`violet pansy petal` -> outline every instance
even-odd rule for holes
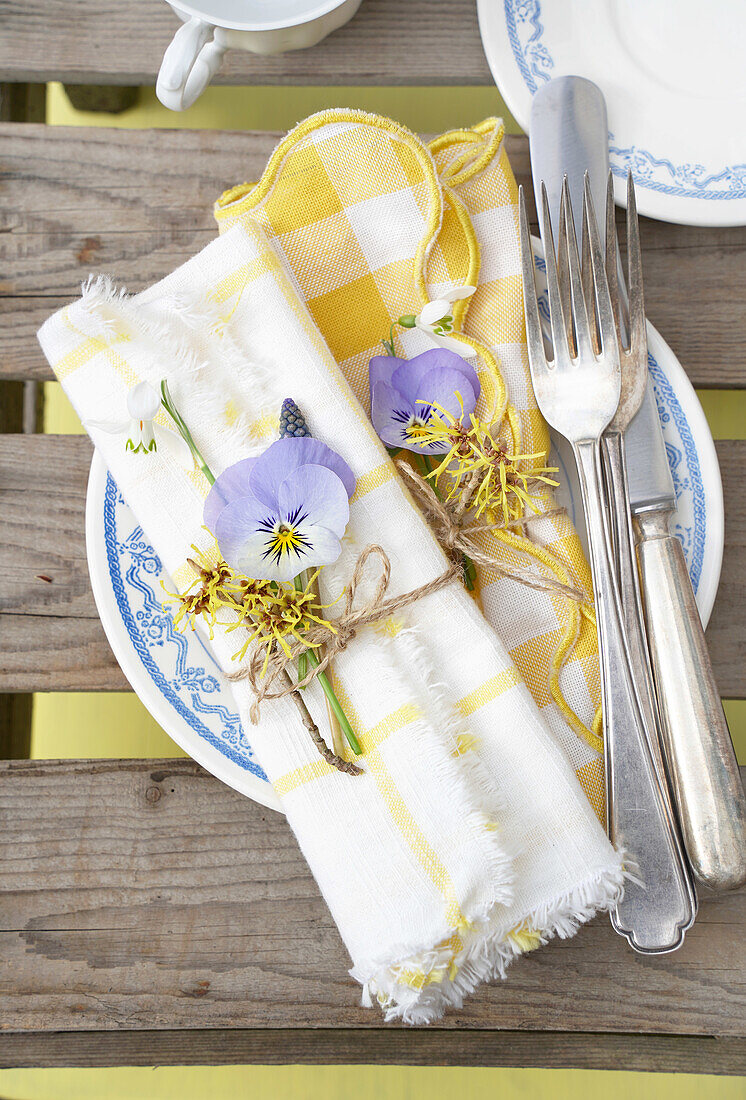
[[[385,355],[372,357],[369,363],[369,386],[371,393],[376,383],[381,382],[391,384],[391,380],[393,373],[396,369],[404,364],[406,360]]]
[[[241,571],[256,578],[285,582],[290,582],[305,569],[330,564],[337,560],[341,552],[341,542],[334,532],[318,525],[308,525],[299,530],[302,540],[300,547],[290,547],[281,552],[272,548],[272,540],[267,536],[258,536],[248,541],[243,548],[241,562]]]
[[[216,479],[205,500],[203,515],[203,523],[215,535],[217,518],[225,506],[232,501],[245,496],[250,493],[249,484],[249,476],[257,460],[256,458],[246,458],[226,468]]]
[[[437,368],[427,374],[422,383],[418,399],[413,403],[418,416],[427,419],[432,414],[434,405],[448,412],[455,418],[460,418],[462,411],[468,416],[473,411],[476,404],[476,397],[462,373],[446,368]],[[440,409],[435,409],[435,416]]]
[[[249,492],[240,497],[236,497],[221,508],[213,531],[224,559],[231,565],[235,566],[235,555],[240,549],[244,540],[257,530],[272,530],[279,519],[276,511],[266,507]]]
[[[355,477],[347,463],[337,453],[320,441],[311,437],[291,437],[276,441],[260,456],[251,474],[250,485],[252,492],[269,507],[276,508],[279,487],[286,478],[301,466],[309,463],[326,467],[336,474],[345,486],[348,496],[353,494],[355,486]]]
[[[274,539],[271,532],[260,530],[253,530],[246,533],[240,544],[231,547],[230,565],[241,573],[252,578],[276,581],[292,581],[294,577],[311,563],[304,559],[305,550],[301,555],[294,551],[279,553],[274,549]]]
[[[334,472],[323,466],[308,464],[293,472],[280,486],[278,493],[279,516],[287,524],[304,530],[308,525],[320,525],[327,528],[340,537],[344,534],[349,518],[349,503],[346,490],[341,480]],[[313,565],[322,564],[314,559]]]
[[[232,567],[241,571],[240,562],[244,545],[258,532],[263,533],[267,539],[278,521],[278,515],[264,505],[249,493],[230,501],[219,512],[213,530],[222,556]]]
[[[334,532],[320,525],[307,523],[298,525],[296,529],[297,538],[291,542],[278,541],[275,534],[281,518],[255,506],[259,503],[254,499],[245,498],[227,506],[220,515],[217,525],[218,544],[225,560],[240,573],[254,578],[278,581],[291,581],[305,569],[334,562],[341,552],[341,541]]]
[[[426,380],[431,372],[438,368],[446,368],[462,375],[464,381],[458,387],[466,403],[471,392],[475,401],[479,394],[480,386],[476,372],[473,367],[460,356],[444,348],[433,348],[404,363],[393,372],[391,385],[405,396],[413,403],[422,398],[431,399],[431,394],[425,391],[430,388]]]
[[[371,420],[374,428],[380,439],[390,447],[399,447],[406,445],[405,430],[411,418],[416,415],[413,405],[401,394],[391,386],[381,382],[374,387],[371,397]]]
[[[342,548],[342,544],[337,533],[324,525],[309,525],[302,528],[302,533],[308,540],[312,548],[310,554],[314,566],[321,566],[331,564],[339,558]]]

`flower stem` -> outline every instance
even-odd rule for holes
[[[195,462],[211,485],[215,483],[215,478],[196,445],[189,430],[175,406],[165,378],[161,382],[161,390],[162,404],[173,420],[180,434],[187,444]]]
[[[290,693],[290,697],[298,708],[302,723],[308,731],[317,749],[326,762],[340,771],[354,776],[362,773],[362,769],[353,763],[343,759],[327,746],[310,714],[306,705],[299,692],[296,690]],[[287,685],[291,688],[292,682],[286,671],[282,676]]]
[[[422,469],[425,476],[426,477],[434,471],[435,467],[431,456],[421,452],[419,454]],[[438,499],[442,502],[443,498],[441,493],[435,481],[432,479],[431,484],[432,488]]]
[[[476,584],[476,571],[473,561],[464,553],[462,553],[462,560],[464,575],[464,582],[465,586],[469,592],[473,592]],[[432,457],[424,453],[420,453],[421,464],[426,477],[435,469]],[[442,502],[442,496],[434,480],[431,483],[433,490],[440,501]]]
[[[308,672],[308,658],[307,651],[303,651],[298,658],[298,676],[299,680],[303,680],[306,676]],[[304,591],[305,587],[305,574],[299,574],[294,580],[294,584],[296,591]]]
[[[362,749],[325,672],[320,672],[317,677],[331,707],[335,714],[347,741],[353,752],[357,755],[362,755]],[[319,659],[313,649],[308,649],[307,654],[308,658],[315,668],[320,664]]]
[[[381,341],[389,357],[396,357],[396,354],[394,340],[394,329],[397,322],[393,322],[390,327],[389,340],[387,341],[384,337]]]
[[[462,557],[464,572],[464,580],[465,586],[469,592],[473,592],[477,581],[475,566],[470,557],[464,553]]]

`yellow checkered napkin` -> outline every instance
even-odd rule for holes
[[[477,413],[484,419],[497,419],[510,454],[546,453],[550,444],[546,426],[536,407],[527,364],[521,286],[516,184],[503,146],[503,125],[493,118],[473,129],[444,134],[427,149],[415,136],[385,119],[340,109],[311,117],[280,143],[258,186],[242,185],[225,193],[215,207],[220,229],[252,220],[262,225],[289,265],[311,312],[356,396],[369,408],[368,363],[398,316],[419,312],[425,302],[458,285],[478,285],[474,298],[457,303],[454,316],[464,336],[464,355],[474,355],[483,391]],[[484,567],[479,569],[481,608],[505,645],[602,822],[605,817],[602,748],[597,731],[600,697],[595,619],[563,596],[533,591]],[[484,550],[504,565],[551,576],[592,594],[589,570],[572,524],[566,515],[555,516],[482,539]],[[398,330],[399,353],[409,358],[432,345],[425,333]],[[550,491],[535,497],[541,513],[556,507]]]
[[[509,655],[462,585],[456,580],[384,623],[363,629],[335,660],[334,685],[363,747],[361,777],[342,775],[320,759],[289,700],[265,701],[258,726],[249,726],[250,690],[245,681],[232,685],[246,735],[276,791],[345,943],[366,1003],[377,999],[389,1017],[428,1023],[482,982],[503,973],[509,960],[555,934],[570,935],[582,920],[615,903],[624,880],[621,864]],[[325,603],[340,594],[362,547],[382,543],[392,561],[392,596],[441,576],[447,563],[304,306],[280,257],[258,226],[249,222],[232,228],[166,279],[133,299],[116,292],[106,279],[88,288],[81,300],[52,317],[39,333],[44,351],[123,493],[179,590],[185,590],[195,576],[186,562],[194,543],[207,554],[215,552],[201,522],[207,482],[201,473],[184,471],[162,452],[135,455],[93,423],[121,419],[129,389],[142,380],[156,386],[163,375],[210,468],[215,472],[261,449],[276,435],[281,400],[290,393],[304,410],[313,434],[335,448],[351,465],[357,480],[342,558],[322,572]],[[240,631],[216,634],[211,648],[224,670],[244,640]],[[313,683],[304,696],[318,724],[325,728],[324,698]]]

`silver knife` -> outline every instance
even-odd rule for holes
[[[675,508],[675,494],[652,385],[649,381],[641,407],[624,435],[631,508],[637,519],[639,569],[644,598],[650,652],[655,676],[663,746],[688,854],[696,875],[717,890],[738,886],[746,880],[746,805],[734,753],[713,675],[680,541],[669,533],[669,519]],[[603,208],[603,191],[608,165],[608,145],[605,103],[601,91],[589,81],[574,77],[564,77],[546,84],[533,98],[531,124],[531,155],[534,180],[545,178],[553,211],[557,212],[562,176],[567,173],[574,205],[581,190],[584,171],[589,170],[597,210]],[[624,613],[628,626],[636,611],[628,600]],[[651,750],[660,764],[660,747],[651,743]]]

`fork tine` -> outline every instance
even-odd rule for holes
[[[582,284],[576,232],[567,177],[564,177],[561,198],[561,204],[565,233],[560,242],[560,253],[564,252],[569,273],[575,331],[575,340],[579,356],[593,355],[593,344]]]
[[[542,238],[544,246],[550,317],[554,355],[553,361],[555,365],[565,365],[569,359],[570,354],[567,336],[567,322],[564,318],[560,293],[553,235],[546,187],[542,181],[541,189],[542,221]]]
[[[521,250],[523,292],[529,363],[532,373],[548,369],[545,353],[536,290],[533,252],[526,211],[525,196],[523,186],[519,186],[519,215]]]
[[[566,238],[567,228],[566,213],[564,203],[560,202],[558,241],[559,239],[557,262],[560,297],[570,353],[574,357],[576,353],[576,347],[573,328],[572,298],[571,294],[570,273],[567,248],[562,246]]]
[[[621,303],[619,291],[618,272],[618,241],[616,228],[612,173],[609,171],[607,181],[605,223],[605,262],[607,278],[619,345],[622,349]]]
[[[586,173],[584,183],[584,206],[586,213],[589,246],[595,286],[597,313],[603,354],[619,367],[619,348],[614,317],[604,265],[604,258],[594,210],[588,173]]]
[[[630,350],[635,355],[644,353],[646,348],[646,330],[643,286],[641,250],[633,173],[629,172],[627,182],[627,249],[629,304]]]
[[[582,207],[582,245],[581,278],[584,297],[589,316],[589,322],[591,329],[594,349],[596,353],[600,352],[601,344],[597,321],[594,286],[587,218],[587,213],[584,202]]]

